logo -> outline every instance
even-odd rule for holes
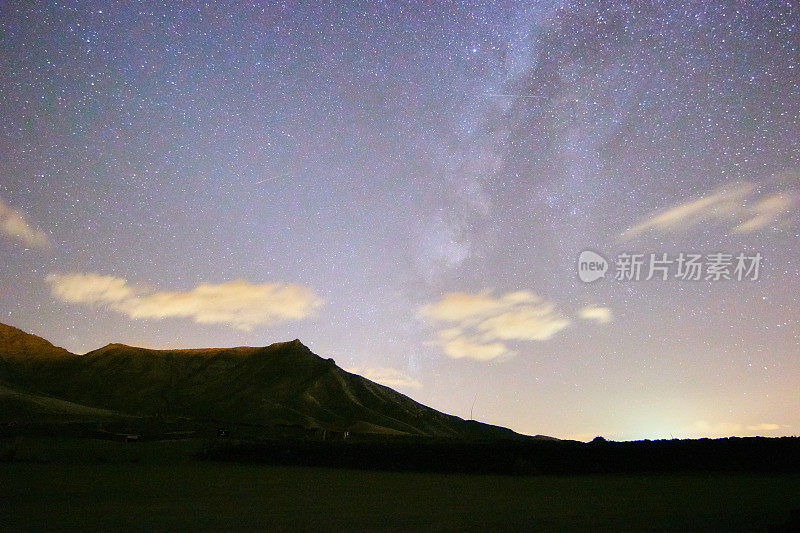
[[[590,250],[586,250],[580,253],[578,260],[578,274],[579,278],[582,282],[589,283],[604,277],[609,265],[605,258],[598,254]]]
[[[763,257],[761,253],[749,254],[743,252],[737,253],[681,253],[671,256],[667,253],[625,253],[617,254],[614,263],[613,279],[619,281],[659,280],[664,281],[672,279],[682,281],[730,281],[759,280]],[[605,278],[610,265],[605,258],[596,252],[587,250],[580,253],[578,260],[578,275],[581,282],[589,283],[601,278]]]

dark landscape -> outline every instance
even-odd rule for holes
[[[797,524],[800,501],[800,439],[791,437],[612,442],[599,437],[588,443],[519,434],[510,430],[440,413],[386,387],[340,369],[332,360],[320,358],[297,341],[256,348],[156,351],[115,344],[78,356],[13,327],[0,324],[0,479],[5,487],[0,500],[6,510],[4,528],[198,528],[383,529],[387,512],[392,514],[394,527],[431,527],[435,529],[484,529],[488,527],[593,527],[692,528],[729,527],[753,529],[790,528]]]

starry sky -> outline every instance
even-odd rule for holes
[[[611,439],[800,434],[800,27],[798,2],[628,2],[616,1],[244,3],[84,2],[2,3],[0,13],[0,320],[81,354],[113,342],[156,348],[262,345],[299,338],[316,353],[437,409],[529,433],[587,440],[599,434]],[[675,260],[680,254],[761,254],[759,276],[726,279],[681,279],[673,263],[666,279],[646,276],[650,254]],[[590,249],[609,261],[607,276],[587,284],[578,277],[578,255]],[[624,253],[644,256],[642,279],[616,279],[617,258]]]

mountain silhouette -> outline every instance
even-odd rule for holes
[[[519,438],[523,437],[509,429],[459,418],[425,406],[390,388],[339,368],[332,359],[321,358],[296,339],[259,348],[251,347],[172,350],[153,350],[114,343],[79,356],[56,346],[41,338],[0,323],[0,406],[12,401],[18,410],[23,406],[29,414],[49,408],[51,412],[91,410],[96,413],[158,417],[177,417],[228,424],[244,424],[268,427],[299,427],[363,433],[401,434],[417,436],[456,438]]]

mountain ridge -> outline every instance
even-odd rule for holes
[[[82,355],[73,354],[43,339],[0,323],[0,379],[20,389],[91,408],[142,416],[170,416],[230,424],[247,424],[266,428],[283,427],[318,428],[328,430],[452,438],[525,438],[511,430],[446,414],[419,403],[393,389],[341,369],[334,361],[315,354],[298,339],[257,347],[157,350],[112,343]]]
[[[26,355],[34,351],[38,354],[42,354],[43,350],[47,355],[68,356],[76,355],[63,348],[55,346],[44,338],[26,332],[18,328],[0,322],[0,346],[6,355],[19,355],[20,351],[24,351]]]

